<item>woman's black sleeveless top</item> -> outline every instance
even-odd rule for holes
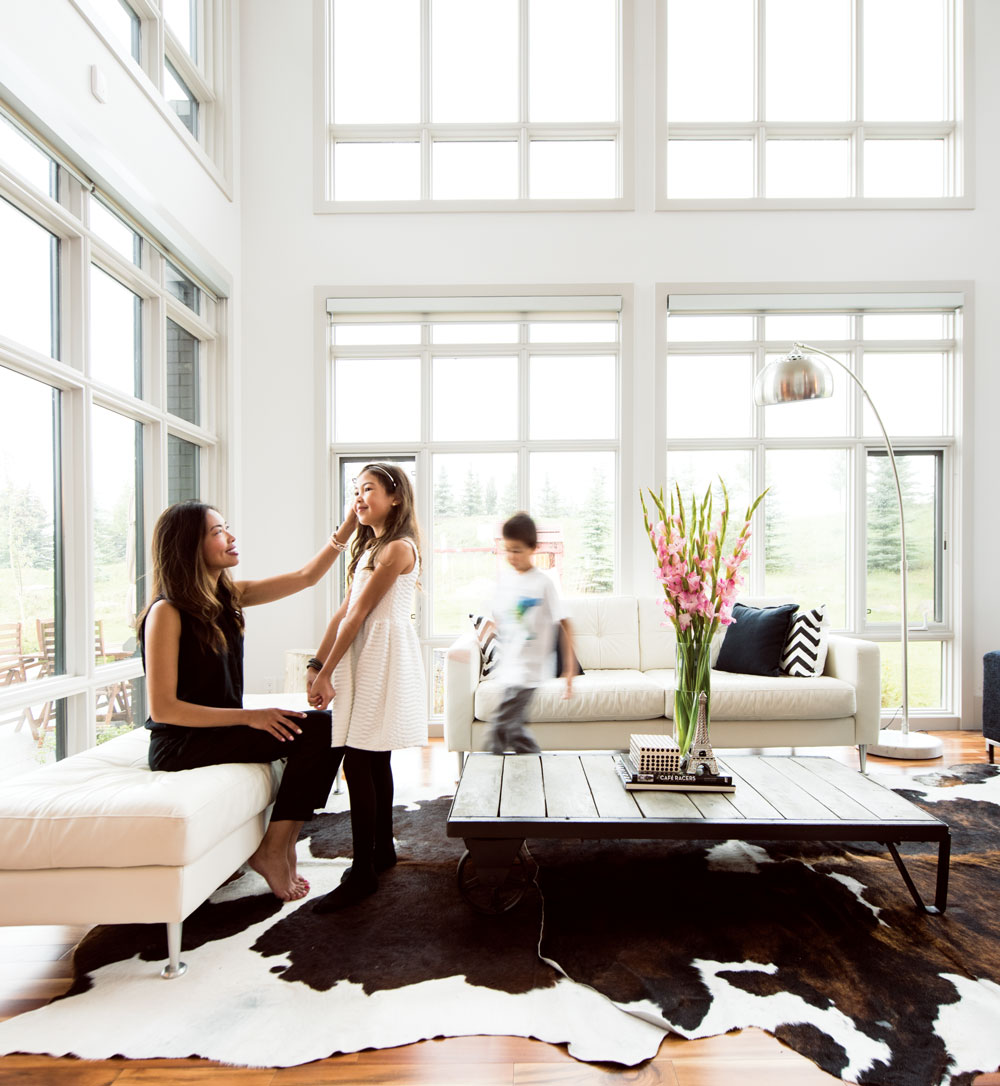
[[[243,636],[234,613],[224,613],[218,619],[226,640],[226,650],[220,653],[203,644],[196,636],[193,622],[188,614],[178,608],[181,621],[181,632],[178,657],[177,698],[182,701],[217,708],[242,708],[243,686]],[[166,734],[185,726],[156,722],[149,718],[145,726],[156,733]]]

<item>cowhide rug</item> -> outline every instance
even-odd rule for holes
[[[483,917],[464,905],[453,874],[462,845],[443,833],[449,798],[426,798],[397,806],[395,824],[400,862],[365,905],[331,916],[314,916],[309,902],[337,883],[349,855],[349,816],[342,811],[322,815],[299,845],[314,892],[305,902],[281,907],[253,873],[225,886],[184,923],[185,978],[165,983],[156,975],[166,949],[160,926],[111,926],[94,929],[75,953],[77,979],[68,997],[0,1024],[0,1052],[29,1051],[89,1058],[202,1056],[236,1064],[284,1066],[367,1047],[387,1047],[438,1035],[512,1034],[565,1043],[579,1059],[633,1065],[653,1056],[665,1031],[698,1038],[750,1026],[761,1026],[832,1074],[857,1082],[902,1086],[970,1083],[975,1073],[1000,1067],[1000,945],[994,933],[1000,900],[1000,766],[957,766],[906,781],[902,793],[946,820],[954,833],[949,908],[942,918],[917,912],[888,853],[876,845],[534,841],[530,849],[539,866],[538,885],[515,911],[498,918]],[[936,851],[913,845],[900,850],[926,898],[932,897]]]

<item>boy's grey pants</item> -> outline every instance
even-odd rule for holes
[[[493,727],[496,733],[502,738],[507,738],[512,728],[519,731],[523,728],[528,708],[535,691],[533,686],[507,686],[504,691],[501,702],[493,721]]]

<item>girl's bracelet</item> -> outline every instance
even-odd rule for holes
[[[336,538],[336,534],[340,529],[340,525],[334,531],[330,538],[330,546],[338,552],[342,552],[346,550],[347,544],[339,542]]]
[[[322,670],[323,662],[318,657],[314,656],[307,660],[306,669],[312,669],[318,672]]]

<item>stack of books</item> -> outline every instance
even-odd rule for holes
[[[613,755],[615,767],[623,783],[626,790],[652,790],[698,792],[735,792],[735,787],[732,777],[720,775],[701,775],[664,771],[640,772],[629,753],[621,752]]]

